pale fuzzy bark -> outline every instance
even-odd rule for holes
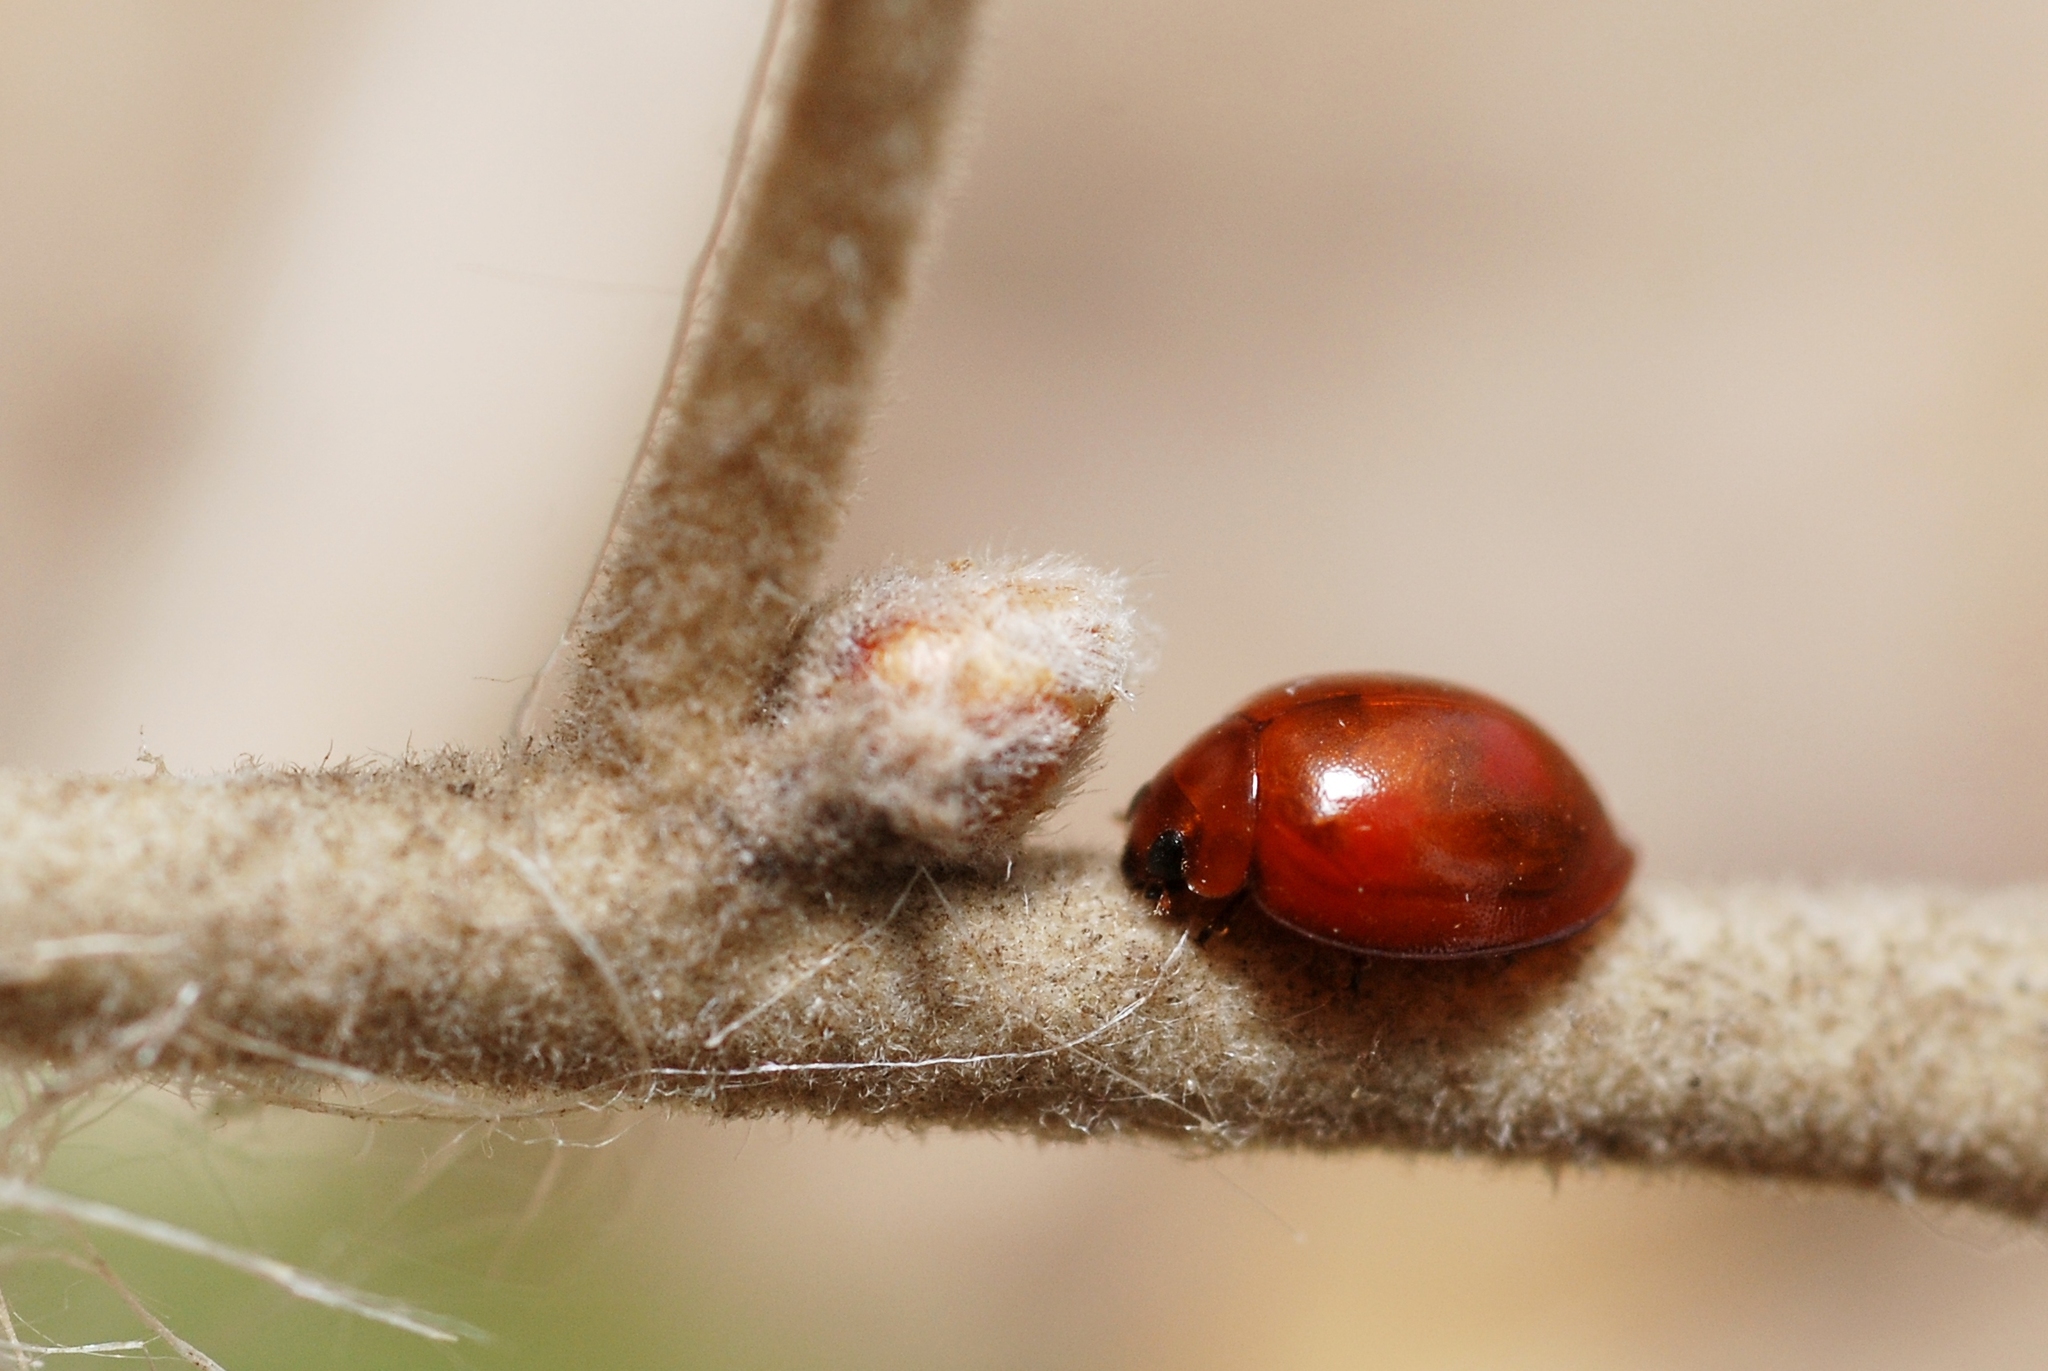
[[[744,735],[837,512],[868,389],[931,189],[966,45],[967,4],[793,6],[711,271],[592,594],[566,642],[556,727],[496,758],[442,757],[374,772],[100,780],[0,773],[0,1036],[14,1057],[112,1073],[214,1072],[261,1094],[337,1077],[453,1093],[433,1107],[499,1111],[565,1100],[681,1099],[716,1110],[1023,1129],[1060,1137],[1143,1130],[1212,1144],[1399,1145],[1565,1160],[1621,1158],[1888,1186],[2038,1215],[2048,1194],[2048,892],[1644,888],[1587,937],[1511,959],[1428,964],[1361,961],[1281,933],[1251,914],[1201,945],[1121,887],[1109,854],[1034,854],[1005,874],[833,874],[754,845],[728,807],[748,757]]]
[[[763,97],[702,285],[686,309],[669,377],[585,602],[538,692],[560,702],[531,712],[525,730],[598,763],[687,782],[712,740],[751,711],[788,623],[809,597],[816,568],[839,519],[883,341],[902,301],[920,228],[936,187],[972,25],[969,0],[916,0],[887,4],[820,0],[791,5],[772,40]]]
[[[236,777],[214,783],[7,777],[0,788],[0,917],[10,944],[0,978],[0,1031],[21,1055],[69,1057],[198,993],[155,1049],[160,1064],[228,1067],[255,1045],[505,1106],[560,1097],[679,1098],[722,1112],[802,1111],[836,1118],[1024,1129],[1061,1138],[1144,1131],[1215,1144],[1399,1145],[1577,1161],[1615,1158],[1844,1181],[1980,1202],[2032,1217],[2048,1205],[2048,892],[1647,888],[1590,936],[1507,959],[1428,963],[1363,960],[1305,942],[1247,913],[1205,944],[1147,909],[1100,855],[1039,853],[1003,874],[785,883],[742,870],[699,815],[646,809],[641,793],[563,774],[471,771],[446,762],[369,777]]]

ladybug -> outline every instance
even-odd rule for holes
[[[1391,675],[1337,675],[1299,679],[1253,697],[1184,750],[1132,799],[1122,873],[1167,913],[1216,914],[1245,897],[1278,922],[1315,940],[1370,954],[1412,958],[1453,958],[1510,952],[1563,938],[1586,927],[1617,904],[1635,864],[1586,779],[1562,749],[1526,717],[1482,694],[1445,684]]]

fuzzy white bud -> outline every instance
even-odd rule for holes
[[[1014,845],[1035,820],[1054,807],[1093,754],[1109,705],[1126,691],[1137,637],[1121,579],[1063,558],[1028,561],[955,561],[921,572],[893,569],[862,578],[819,605],[800,622],[759,724],[743,744],[750,750],[731,810],[756,845],[803,862],[848,859],[963,861],[991,857]]]

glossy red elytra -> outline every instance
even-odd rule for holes
[[[1635,865],[1583,775],[1558,745],[1526,718],[1489,697],[1453,686],[1396,676],[1342,675],[1300,679],[1258,695],[1195,740],[1133,798],[1123,874],[1170,913],[1214,911],[1247,893],[1273,919],[1312,938],[1362,952],[1413,959],[1501,954],[1568,936],[1596,920],[1616,904]]]

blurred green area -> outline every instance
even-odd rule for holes
[[[44,1178],[54,1189],[119,1205],[485,1331],[489,1340],[439,1344],[314,1304],[216,1264],[115,1234],[92,1234],[122,1279],[167,1325],[233,1371],[273,1368],[613,1368],[1434,1367],[2011,1366],[2048,1342],[2048,1252],[2034,1229],[1861,1195],[1618,1170],[1584,1172],[1393,1156],[1211,1155],[1125,1141],[1062,1147],[1007,1138],[720,1122],[651,1113],[499,1127],[352,1120],[269,1108],[222,1117],[163,1093],[141,1093],[88,1122],[58,1148]],[[28,1340],[52,1344],[146,1337],[146,1329],[96,1278],[32,1258],[7,1265],[3,1284]],[[12,1216],[4,1226],[31,1249],[75,1241],[62,1225]]]
[[[476,1326],[488,1339],[446,1346],[297,1298],[256,1278],[124,1235],[94,1232],[91,1239],[137,1296],[179,1334],[233,1368],[789,1365],[793,1354],[702,1298],[703,1286],[650,1255],[618,1222],[629,1169],[617,1164],[630,1130],[619,1121],[558,1141],[542,1128],[425,1123],[379,1123],[268,1110],[235,1118],[212,1117],[167,1096],[132,1098],[60,1148],[45,1178],[52,1188],[109,1202]],[[4,1288],[30,1341],[59,1345],[148,1335],[115,1295],[94,1278],[58,1263],[29,1260],[7,1270]],[[23,1238],[62,1237],[62,1225],[14,1223]]]
[[[210,1117],[169,1096],[140,1095],[60,1147],[44,1179],[54,1189],[107,1201],[473,1325],[489,1338],[446,1346],[297,1298],[256,1278],[120,1234],[94,1233],[92,1240],[134,1292],[173,1329],[230,1368],[773,1366],[802,1364],[799,1348],[779,1345],[772,1329],[733,1320],[667,1251],[654,1261],[623,1205],[639,1148],[628,1120],[574,1121],[560,1133],[531,1124],[376,1123],[268,1109],[234,1118]],[[147,1335],[118,1299],[90,1276],[54,1263],[28,1261],[6,1272],[6,1293],[36,1341],[53,1344]]]

